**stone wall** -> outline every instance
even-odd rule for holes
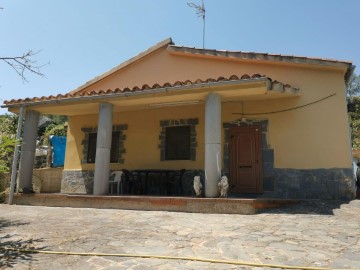
[[[73,171],[66,171],[64,170],[62,174],[61,189],[61,193],[80,194],[93,194],[94,171],[90,170],[86,170],[80,171],[79,170]]]
[[[353,177],[353,173],[351,169],[311,169],[307,170],[293,169],[278,169],[276,168],[272,170],[273,177],[272,186],[265,190],[263,194],[259,194],[258,197],[267,198],[302,199],[351,199],[355,198],[355,181]],[[64,171],[61,186],[61,193],[80,194],[93,194],[93,183],[94,171]],[[197,170],[186,170],[181,181],[181,191],[175,194],[179,196],[194,196],[193,183],[194,176],[200,175],[204,191],[205,187],[205,177],[203,169]],[[231,194],[230,192],[229,197],[241,197],[241,194]],[[149,191],[153,190],[150,187]]]
[[[40,169],[34,169],[33,172],[33,182],[34,184],[38,183],[39,186],[40,184],[40,193],[59,193],[61,189],[61,184],[62,174],[63,168],[44,168]]]
[[[62,179],[61,184],[61,193],[72,194],[93,194],[94,171],[89,170],[85,171],[63,171]],[[180,196],[194,196],[193,183],[194,176],[199,175],[204,189],[205,187],[205,179],[203,170],[186,170],[182,177],[181,182],[181,191],[172,192]],[[149,192],[151,193],[153,189],[148,188]]]
[[[42,168],[40,169],[34,169],[33,171],[33,175],[32,179],[33,183],[33,190],[38,193],[58,193],[61,191],[61,187],[62,175],[63,168]],[[9,173],[4,173],[4,182],[3,184],[5,189],[9,187],[10,186],[11,174]]]
[[[230,183],[229,170],[229,128],[241,126],[251,126],[256,125],[261,126],[262,132],[263,185],[264,193],[259,197],[272,198],[303,199],[354,199],[356,192],[355,181],[352,169],[343,168],[323,169],[279,169],[274,167],[274,151],[267,142],[268,119],[240,119],[231,122],[223,123],[224,131],[224,163],[223,174],[228,176]]]
[[[277,168],[273,170],[274,174],[274,186],[273,191],[264,193],[262,197],[286,198],[311,199],[354,199],[356,192],[355,181],[352,169],[341,168],[325,169],[279,169]]]

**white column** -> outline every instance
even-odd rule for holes
[[[218,197],[218,190],[217,183],[219,182],[221,175],[221,99],[219,95],[213,93],[209,93],[206,98],[205,107],[205,197]]]
[[[93,195],[104,195],[108,194],[108,187],[110,164],[110,156],[112,133],[112,116],[113,106],[109,103],[101,103],[99,107],[99,115],[98,124],[97,139],[96,152],[95,165],[94,182]]]
[[[31,110],[27,110],[26,113],[25,121],[24,125],[23,138],[21,146],[21,153],[19,169],[19,182],[18,189],[23,189],[25,188],[32,189],[32,178],[36,147],[37,131],[39,120],[39,113]]]

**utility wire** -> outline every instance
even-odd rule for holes
[[[330,95],[318,100],[302,105],[295,107],[292,108],[275,111],[266,112],[258,113],[231,113],[233,114],[237,114],[246,116],[257,115],[272,114],[285,112],[294,110],[298,109],[315,104],[332,97],[336,95],[336,93],[334,93]]]

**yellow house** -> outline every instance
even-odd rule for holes
[[[62,193],[108,194],[111,172],[125,169],[130,172],[157,174],[161,178],[144,184],[149,194],[169,179],[168,172],[181,172],[175,195],[192,195],[193,176],[199,175],[204,186],[205,197],[218,197],[218,185],[221,175],[228,176],[230,185],[229,196],[241,196],[249,194],[270,198],[355,198],[355,184],[352,169],[350,138],[346,101],[346,85],[354,67],[351,63],[337,60],[247,52],[200,49],[178,46],[167,39],[72,91],[63,95],[5,101],[5,107],[16,113],[26,108],[26,116],[20,168],[20,188],[31,187],[32,161],[35,149],[36,125],[40,114],[59,114],[68,116],[67,148],[62,179]]]

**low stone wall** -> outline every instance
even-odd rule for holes
[[[356,194],[355,180],[353,174],[352,169],[341,168],[325,169],[284,169],[272,168],[266,182],[264,178],[264,193],[257,197],[269,198],[296,199],[354,199]],[[93,185],[94,171],[63,171],[63,176],[61,186],[61,193],[72,194],[93,194]],[[181,181],[181,191],[176,195],[181,196],[194,196],[193,181],[195,175],[200,175],[204,190],[205,188],[205,176],[203,170],[187,170],[184,174]],[[232,194],[230,192],[229,196],[234,197],[241,197],[243,194]],[[227,173],[223,173],[229,177],[231,187],[231,179]]]
[[[62,173],[63,169],[61,168],[43,168],[39,169],[34,169],[33,172],[33,188],[35,192],[40,193],[59,193],[61,189],[61,185]],[[4,173],[3,184],[3,185],[5,189],[9,187],[10,187],[11,174],[9,173]]]
[[[61,189],[61,193],[68,194],[93,194],[94,171],[88,170],[82,170],[84,171],[76,170],[77,171],[64,170],[62,174]],[[195,175],[199,175],[204,186],[205,186],[204,179],[205,179],[203,170],[187,170],[182,177],[181,182],[181,190],[179,196],[194,196],[193,184],[193,180]]]
[[[263,197],[272,198],[312,199],[354,199],[356,194],[355,180],[352,169],[343,168],[321,169],[281,169],[275,168],[273,171],[273,186],[266,189],[271,191],[264,192]]]
[[[28,205],[66,207],[80,207],[104,209],[116,209],[156,211],[172,211],[179,212],[202,213],[237,214],[255,214],[261,212],[266,209],[281,207],[298,203],[298,200],[254,199],[226,198],[194,198],[188,197],[134,196],[99,196],[57,194],[15,194],[14,199],[14,203],[20,205]]]
[[[33,183],[35,187],[39,187],[39,192],[42,193],[59,193],[61,189],[61,181],[63,168],[43,168],[39,169],[34,169],[33,172]]]
[[[94,171],[88,170],[73,170],[75,171],[69,170],[64,170],[62,174],[61,189],[61,193],[70,194],[93,194]]]

